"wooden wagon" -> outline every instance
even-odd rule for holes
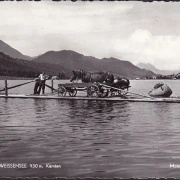
[[[76,96],[78,91],[86,91],[88,97],[101,97],[115,96],[119,96],[125,98],[127,93],[130,86],[119,87],[115,87],[102,83],[68,83],[64,84],[58,84],[58,95],[61,96],[66,96],[68,92],[69,96],[74,97]]]

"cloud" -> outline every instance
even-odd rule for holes
[[[142,62],[147,63],[151,63],[157,66],[158,68],[163,69],[175,69],[180,68],[179,60],[180,58],[179,48],[180,44],[180,36],[166,35],[153,36],[148,30],[138,29],[136,29],[133,33],[128,39],[118,40],[116,42],[116,50],[122,52],[123,56],[123,58],[131,60],[132,62],[136,64]]]
[[[145,43],[151,40],[152,36],[150,32],[146,30],[138,29],[137,28],[130,38],[130,40],[140,43],[138,42],[142,43]]]
[[[58,47],[71,49],[76,43],[77,49],[85,49],[83,44],[93,44],[93,48],[99,44],[98,39],[101,43],[106,37],[106,35],[112,35],[114,26],[113,19],[114,16],[119,16],[126,13],[133,8],[132,4],[121,3],[120,7],[118,2],[75,2],[77,3],[69,2],[63,2],[59,3],[55,2],[23,2],[2,2],[0,8],[1,15],[0,18],[0,22],[1,34],[0,38],[25,54],[31,55],[37,55],[44,51],[52,48],[52,46],[57,50],[62,50]],[[101,39],[96,36],[100,35]],[[69,46],[66,45],[69,43]],[[90,39],[93,38],[94,40]],[[63,47],[62,42],[64,45]]]
[[[180,58],[179,52],[180,40],[180,26],[178,20],[180,9],[180,5],[176,3],[163,3],[155,2],[151,3],[135,2],[75,2],[41,2],[29,2],[23,1],[18,3],[14,1],[10,2],[4,1],[6,2],[1,2],[0,10],[1,14],[0,19],[0,23],[1,33],[0,38],[7,43],[23,53],[31,56],[35,56],[43,53],[49,50],[55,50],[57,51],[65,49],[74,50],[83,54],[93,56],[100,58],[107,57],[115,57],[133,62],[135,64],[139,62],[144,62],[151,63],[162,69],[176,68],[180,67],[178,62]],[[172,12],[169,11],[170,8]]]

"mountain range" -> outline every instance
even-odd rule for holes
[[[25,60],[17,59],[11,57],[1,52],[0,53],[0,76],[7,76],[26,77],[37,77],[39,73],[45,72],[49,75],[53,76],[54,75],[64,76],[61,78],[69,78],[70,74],[71,76],[71,71],[67,69],[60,65],[56,65],[43,63],[34,62]]]
[[[1,64],[0,66],[1,70],[0,75],[4,74],[7,75],[11,75],[15,76],[16,74],[19,76],[23,75],[24,76],[34,76],[35,73],[39,73],[43,71],[52,75],[56,75],[60,72],[64,73],[66,77],[70,76],[72,70],[78,70],[82,69],[88,71],[108,71],[114,74],[114,75],[122,77],[135,78],[147,77],[155,75],[155,73],[149,70],[142,69],[134,65],[130,62],[111,57],[109,58],[104,58],[100,59],[90,56],[86,56],[71,50],[53,51],[49,51],[36,57],[31,57],[24,55],[4,42],[0,40],[0,60]]]
[[[141,68],[142,69],[149,70],[157,74],[166,75],[178,74],[180,71],[180,70],[161,70],[152,65],[153,64],[147,63],[148,64],[144,63],[140,63],[136,65],[138,66],[137,67]]]
[[[63,65],[66,69],[77,70],[82,69],[88,71],[108,71],[118,76],[129,77],[129,78],[140,77],[152,76],[156,74],[148,70],[141,69],[137,67],[128,61],[125,61],[114,58],[113,57],[100,59],[90,56],[85,56],[82,54],[69,50],[63,50],[61,51],[50,51],[43,54],[32,60],[34,62],[45,63],[49,63],[59,65]]]
[[[14,58],[22,59],[27,60],[32,60],[33,58],[22,54],[22,53],[15,49],[10,46],[1,40],[0,41],[0,52],[4,52],[3,53],[8,55]]]

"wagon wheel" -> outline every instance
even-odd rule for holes
[[[58,95],[62,96],[66,96],[66,92],[67,92],[65,87],[63,86],[59,86],[58,91]]]
[[[126,89],[122,90],[119,90],[118,92],[118,96],[122,97],[123,98],[127,98],[126,94],[128,93],[128,89],[124,90]]]
[[[125,89],[118,91],[119,95],[123,95],[123,96],[127,94],[128,93],[128,89]]]
[[[116,93],[115,92],[112,88],[109,90],[109,96],[111,97],[115,96]]]
[[[109,89],[106,88],[102,86],[100,88],[100,92],[99,96],[103,98],[103,97],[107,97],[109,94]]]
[[[90,97],[100,97],[100,91],[98,86],[96,85],[89,85],[91,86],[87,87],[87,96]]]
[[[75,88],[70,88],[68,92],[69,94],[69,96],[74,97],[75,97],[77,93],[77,89]]]

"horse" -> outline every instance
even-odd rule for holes
[[[105,82],[107,84],[112,84],[114,81],[114,75],[108,72],[87,72],[83,70],[79,70],[81,71],[73,71],[73,75],[70,78],[70,82],[74,81],[75,80],[80,80],[84,83],[94,82],[98,82],[102,83]]]
[[[123,88],[128,88],[130,84],[130,81],[129,80],[125,78],[115,77],[114,80],[113,84],[112,82],[112,87],[120,88],[125,89]]]
[[[72,73],[73,71],[73,75],[71,75],[70,80],[70,82],[74,82],[76,79],[76,82],[82,79],[82,71],[81,70],[79,71],[74,71],[73,69]]]

